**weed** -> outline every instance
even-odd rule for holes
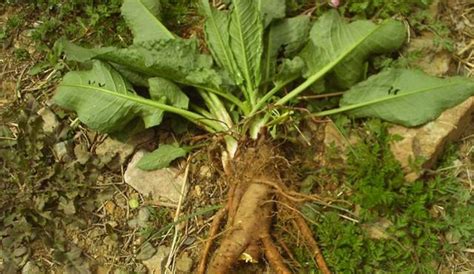
[[[42,119],[36,114],[38,104],[31,98],[27,103],[9,106],[0,111],[0,159],[0,201],[0,239],[2,243],[0,253],[4,273],[15,273],[29,261],[39,263],[38,258],[46,258],[56,265],[61,265],[68,271],[74,270],[78,273],[89,272],[90,262],[83,253],[92,253],[100,263],[102,252],[112,256],[126,253],[119,244],[122,240],[123,232],[133,228],[126,223],[115,221],[114,216],[100,216],[98,213],[106,201],[115,201],[114,192],[122,186],[115,186],[114,176],[110,176],[97,158],[91,158],[83,164],[76,161],[63,162],[58,160],[53,151],[54,145],[59,142],[71,143],[75,132],[63,126],[61,137],[44,132]],[[168,222],[162,213],[153,214],[146,225],[158,228]],[[91,245],[88,241],[104,242],[101,246]],[[50,266],[37,264],[43,270],[50,270]]]
[[[419,8],[427,8],[432,1],[433,0],[399,0],[395,1],[373,0],[356,0],[352,1],[343,1],[345,2],[342,7],[343,12],[347,12],[348,14],[363,18],[371,18],[375,17],[382,18],[389,18],[395,15],[401,15],[406,16],[413,13],[413,11]]]
[[[392,273],[435,273],[441,266],[446,265],[446,258],[474,243],[474,207],[472,195],[452,174],[440,174],[431,180],[406,183],[400,166],[388,149],[393,137],[387,134],[386,125],[376,120],[372,120],[365,125],[361,141],[349,152],[347,166],[345,167],[343,188],[348,188],[345,198],[353,204],[352,210],[358,214],[359,224],[341,217],[341,212],[326,209],[322,215],[315,215],[306,210],[307,215],[315,220],[314,230],[322,247],[326,259],[335,272],[348,273],[358,270],[367,273],[387,272]],[[443,162],[452,160],[454,156],[449,152]],[[300,257],[300,263],[308,263],[308,258]],[[319,210],[316,206],[312,205],[313,210]]]
[[[173,29],[179,33],[185,30],[186,28],[193,27],[197,24],[199,24],[199,20],[201,20],[201,16],[197,13],[198,5],[199,0],[161,0],[163,11],[161,15],[162,19],[170,29]]]
[[[23,15],[21,14],[15,14],[8,18],[7,22],[1,27],[0,32],[0,41],[2,41],[2,42],[7,38],[13,35],[14,31],[19,28],[21,27],[23,20]]]
[[[22,48],[18,48],[14,50],[15,58],[19,61],[25,61],[29,59],[30,58],[30,54],[29,53],[26,49]]]

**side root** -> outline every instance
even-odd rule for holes
[[[284,263],[284,260],[277,249],[269,235],[266,235],[261,238],[263,244],[265,255],[274,271],[279,274],[291,274],[291,272],[286,266]]]
[[[212,246],[213,241],[219,229],[219,227],[227,212],[227,209],[224,207],[219,210],[214,216],[214,218],[210,228],[209,235],[209,236],[203,249],[201,253],[201,257],[196,274],[204,274],[206,270],[206,264],[208,256],[209,253]]]
[[[295,214],[295,223],[306,242],[309,246],[312,252],[312,254],[315,258],[316,262],[322,273],[326,274],[330,274],[331,273],[328,267],[320,250],[316,241],[313,236],[311,231],[306,222],[301,215],[297,214]]]

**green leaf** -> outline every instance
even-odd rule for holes
[[[251,99],[251,104],[255,100],[256,94],[256,87],[258,87],[261,79],[261,74],[260,70],[263,47],[262,37],[263,33],[263,26],[260,18],[260,14],[257,5],[257,1],[251,0],[234,0],[231,15],[231,19],[229,28],[230,38],[230,47],[235,57],[238,67],[242,74],[246,82],[247,99]]]
[[[117,48],[113,47],[108,47],[88,49],[77,45],[67,40],[66,38],[62,37],[55,43],[62,47],[67,59],[71,61],[84,62],[89,61],[95,58],[96,56],[117,50]]]
[[[346,112],[355,117],[377,117],[395,123],[410,127],[421,125],[436,118],[445,110],[462,102],[474,94],[474,81],[467,78],[455,77],[443,79],[427,75],[421,71],[417,71],[401,69],[392,69],[380,73],[355,86],[345,93],[340,103],[340,108],[333,110],[318,113],[317,115],[328,115],[342,112]]]
[[[77,112],[80,120],[91,128],[102,132],[113,133],[115,134],[121,130],[135,128],[135,119],[141,120],[146,128],[160,124],[163,116],[163,111],[170,112],[181,116],[202,127],[211,132],[221,128],[220,124],[214,121],[208,120],[201,115],[173,106],[141,97],[134,92],[130,84],[123,79],[121,75],[108,65],[99,61],[95,61],[91,70],[87,71],[68,72],[58,87],[54,100],[57,104],[67,109],[73,110]]]
[[[169,79],[179,83],[196,86],[218,88],[222,83],[222,78],[213,67],[213,61],[211,55],[200,54],[198,45],[196,40],[189,40],[175,39],[175,40],[163,42],[155,42],[143,43],[137,48],[145,62],[145,66],[153,71],[154,75]]]
[[[347,24],[336,11],[332,11],[323,15],[313,26],[310,35],[311,40],[300,55],[307,63],[308,70],[306,77],[316,74],[321,71],[325,70],[326,66],[332,66],[336,63],[333,69],[334,82],[341,88],[349,88],[364,77],[364,67],[368,57],[375,54],[379,54],[388,53],[398,49],[406,40],[406,29],[402,23],[394,20],[388,20],[380,25],[376,25],[370,21],[360,20]]]
[[[126,66],[118,64],[114,64],[112,63],[113,68],[119,72],[123,77],[133,85],[135,86],[144,87],[148,87],[148,77],[131,70],[129,70]]]
[[[173,39],[165,41],[150,41],[137,44],[127,48],[116,48],[112,47],[89,49],[83,48],[65,40],[64,43],[64,49],[68,59],[81,62],[97,59],[118,64],[129,70],[142,74],[145,77],[160,77],[168,79],[178,83],[204,88],[208,87],[217,88],[223,83],[221,77],[213,68],[213,61],[210,55],[200,54],[196,40]]]
[[[285,46],[285,56],[289,57],[296,53],[306,42],[309,30],[309,26],[310,20],[309,16],[297,16],[297,17],[285,19],[272,24],[268,33],[265,38],[266,42],[266,49],[264,53],[263,69],[264,75],[263,77],[264,81],[268,81],[274,75],[276,68],[278,54],[282,46]]]
[[[393,51],[401,46],[405,40],[406,36],[404,25],[402,23],[392,20],[387,20],[378,26],[369,21],[356,21],[350,24],[346,24],[336,11],[330,11],[322,16],[315,24],[312,29],[310,36],[312,41],[309,42],[299,55],[306,63],[307,70],[303,77],[308,79],[275,103],[277,105],[282,105],[286,103],[308,88],[316,82],[324,79],[323,77],[333,70],[334,82],[341,88],[347,88],[351,86],[362,79],[364,75],[366,60],[370,55]]]
[[[154,78],[149,78],[149,90],[151,99],[158,101],[163,101],[165,104],[174,106],[183,109],[187,109],[189,104],[189,99],[186,95],[177,85],[170,81],[163,78]]]
[[[285,0],[259,0],[260,9],[261,15],[262,20],[263,18],[264,26],[265,28],[270,25],[271,22],[276,19],[280,19],[285,17],[286,13],[286,9]]]
[[[58,88],[53,100],[59,105],[67,109],[73,110],[77,112],[80,120],[91,128],[103,132],[111,133],[120,130],[136,117],[140,117],[143,121],[146,127],[151,127],[160,124],[163,116],[163,111],[159,109],[137,103],[134,99],[141,98],[133,90],[130,84],[123,79],[120,74],[113,69],[108,65],[97,60],[90,71],[69,72],[65,76]]]
[[[206,17],[206,21],[204,27],[207,44],[214,58],[220,67],[224,68],[229,74],[236,84],[240,84],[242,81],[242,76],[237,68],[237,65],[232,52],[229,46],[230,38],[228,30],[230,21],[229,15],[225,12],[219,11],[211,7],[208,0],[202,0],[202,6]]]
[[[160,145],[158,149],[150,153],[143,156],[139,161],[137,165],[140,169],[145,170],[154,170],[164,168],[169,166],[172,161],[178,158],[185,156],[189,152],[183,148],[170,145]]]
[[[280,85],[284,85],[289,82],[292,81],[301,76],[303,70],[305,66],[304,61],[298,56],[294,58],[290,60],[291,59],[284,59],[280,67],[279,72],[275,75],[274,80],[276,86]]]
[[[176,37],[159,21],[160,13],[160,0],[124,0],[121,10],[122,15],[130,28],[134,36],[134,43],[153,40],[163,40],[173,39]]]
[[[232,88],[232,83],[222,73],[215,70],[213,66],[213,61],[210,55],[200,54],[196,40],[173,39],[165,41],[150,41],[137,44],[125,49],[113,48],[86,49],[67,41],[63,41],[66,55],[72,60],[83,62],[96,59],[123,66],[127,70],[124,75],[143,86],[143,79],[154,77],[162,77],[180,84],[193,86],[217,94],[233,103],[241,109],[246,109],[240,100],[229,92],[222,90],[221,85],[226,85],[226,88]],[[135,77],[137,73],[142,75],[141,79]],[[131,75],[130,72],[135,72],[135,75]],[[119,70],[123,73],[123,68]]]

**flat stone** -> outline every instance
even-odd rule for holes
[[[64,141],[62,142],[56,143],[53,147],[54,152],[57,157],[58,161],[67,161],[71,160],[70,153],[70,142],[66,141]]]
[[[371,239],[390,239],[390,235],[387,233],[387,229],[393,225],[393,223],[389,220],[384,218],[380,218],[377,222],[365,224],[362,224],[362,228],[367,234]]]
[[[105,274],[114,273],[112,272],[110,267],[104,266],[100,265],[102,266],[98,266],[95,272],[95,274]]]
[[[163,265],[169,254],[170,250],[170,248],[165,246],[159,246],[156,253],[149,259],[142,261],[142,263],[146,266],[149,271],[150,274],[161,274],[166,272],[163,269]]]
[[[187,252],[184,252],[177,258],[176,263],[176,268],[179,272],[184,273],[191,273],[191,270],[193,265],[193,261],[189,256]]]
[[[118,159],[118,164],[124,164],[128,157],[132,156],[135,146],[131,144],[121,142],[117,140],[111,138],[107,138],[106,140],[96,147],[95,153],[103,163],[107,164],[111,162],[117,155]]]
[[[43,131],[46,133],[52,133],[58,128],[59,124],[59,122],[54,112],[49,109],[50,108],[43,107],[37,112],[43,120]]]
[[[125,142],[122,142],[109,137],[96,147],[95,152],[101,161],[106,164],[110,167],[119,167],[124,164],[127,160],[133,153],[136,147],[141,144],[148,142],[154,138],[154,134],[153,130],[147,130],[134,136],[129,140]],[[112,161],[115,159],[117,161]]]
[[[347,147],[347,143],[345,142],[344,137],[334,124],[334,123],[330,122],[325,124],[324,129],[324,141],[323,141],[325,146],[334,146],[343,150]]]
[[[24,274],[40,274],[42,273],[40,269],[34,262],[30,261],[23,266],[21,273]]]
[[[125,182],[131,186],[140,193],[146,196],[151,195],[153,201],[158,205],[172,207],[176,207],[180,197],[182,185],[185,181],[184,173],[179,171],[179,169],[170,167],[152,171],[146,171],[142,170],[137,167],[138,161],[145,155],[146,151],[140,149],[133,157],[126,170],[124,177]]]
[[[415,181],[423,174],[423,170],[419,171],[413,171],[411,167],[414,160],[420,160],[422,169],[428,169],[432,168],[442,153],[445,146],[449,143],[456,140],[463,134],[468,134],[474,130],[474,97],[471,97],[463,103],[445,111],[435,120],[417,128],[407,128],[400,126],[394,126],[389,129],[389,134],[402,136],[403,140],[392,143],[391,149],[397,159],[401,164],[406,174],[405,178],[409,181]]]
[[[78,143],[74,148],[74,155],[79,163],[81,164],[85,164],[90,158],[91,156],[88,150],[86,145],[82,143]]]
[[[451,65],[452,59],[452,54],[446,50],[441,47],[434,44],[435,37],[433,33],[429,32],[424,32],[421,36],[411,39],[408,47],[407,52],[420,52],[422,55],[422,57],[416,59],[413,64],[428,74],[435,76],[442,76],[448,73]]]
[[[451,64],[452,58],[450,53],[446,51],[444,51],[437,53],[429,54],[417,62],[417,64],[422,70],[431,75],[438,76],[443,76],[447,74],[450,68]]]
[[[351,134],[348,136],[344,136],[343,134],[337,127],[333,122],[329,122],[323,125],[323,134],[322,139],[324,146],[324,150],[319,160],[321,160],[323,165],[330,165],[332,161],[338,160],[342,160],[344,163],[347,159],[347,150],[352,146],[357,144],[361,139],[355,135]]]

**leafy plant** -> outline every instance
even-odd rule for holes
[[[170,32],[160,21],[160,6],[151,1],[125,0],[122,7],[122,14],[134,34],[134,44],[127,48],[112,47],[88,49],[63,41],[66,54],[70,60],[93,63],[91,70],[69,72],[59,86],[54,101],[62,107],[76,111],[80,120],[95,130],[114,134],[126,130],[137,130],[159,125],[165,113],[178,114],[211,133],[223,132],[228,133],[225,138],[228,153],[234,156],[240,136],[249,135],[256,138],[261,128],[283,121],[288,112],[284,109],[279,117],[272,116],[269,106],[278,107],[296,103],[295,97],[317,82],[344,88],[349,88],[366,77],[363,70],[369,56],[395,51],[404,43],[406,36],[403,24],[390,19],[378,25],[364,19],[348,23],[334,10],[321,16],[309,30],[309,18],[303,15],[284,19],[285,1],[267,1],[233,0],[228,10],[217,10],[205,0],[201,0],[201,9],[206,18],[204,27],[207,45],[212,55],[200,53],[197,39],[183,39]],[[315,114],[322,116],[346,111],[349,115],[379,117],[410,126],[419,125],[433,119],[444,109],[461,102],[474,93],[474,84],[471,80],[462,78],[443,80],[408,70],[393,70],[384,72],[358,84],[343,96],[341,108]],[[147,87],[148,94],[141,96],[134,89],[138,86]],[[193,102],[188,104],[188,96],[192,94]],[[289,92],[283,93],[285,87]]]
[[[160,125],[166,113],[179,115],[209,132],[223,134],[228,158],[234,157],[240,141],[247,136],[257,138],[262,129],[283,123],[292,113],[287,107],[298,103],[297,96],[311,87],[349,89],[340,102],[341,108],[320,112],[315,115],[326,115],[344,112],[356,117],[377,117],[411,126],[421,124],[435,118],[442,110],[459,103],[474,93],[474,82],[463,78],[443,80],[407,70],[388,70],[366,79],[366,60],[373,55],[393,52],[403,44],[406,38],[405,29],[402,23],[389,19],[378,25],[366,20],[360,20],[348,23],[334,10],[323,15],[313,23],[307,15],[285,18],[285,1],[253,0],[233,0],[226,9],[216,9],[206,0],[200,2],[201,11],[207,17],[204,25],[205,41],[210,54],[203,53],[200,43],[195,38],[183,39],[171,32],[160,20],[161,10],[156,1],[136,0],[125,0],[122,7],[122,15],[134,34],[133,44],[126,48],[111,47],[90,49],[83,48],[62,40],[68,59],[88,64],[90,70],[69,72],[58,87],[54,100],[59,106],[76,111],[78,118],[92,129],[116,135],[133,133],[143,129]],[[266,200],[270,186],[250,182],[236,186],[236,193],[245,193],[234,207],[248,216],[246,224],[252,224],[258,216],[255,212],[260,200]],[[244,249],[254,241],[246,227],[241,234],[244,240],[238,241],[229,233],[216,252],[215,258],[231,258],[240,256],[242,252],[226,249],[225,240]],[[147,169],[162,167],[162,163],[152,164],[154,157],[170,150],[166,163],[186,153],[176,147],[161,147],[141,164]],[[210,267],[217,273],[224,273],[231,264],[215,259]],[[371,204],[390,204],[390,199]],[[269,235],[263,230],[256,235]],[[246,208],[240,210],[240,204],[246,204]],[[448,95],[447,87],[454,89]],[[416,103],[422,102],[423,108]]]
[[[377,16],[384,18],[388,18],[394,15],[394,14],[398,14],[406,16],[412,13],[414,9],[421,8],[426,8],[434,1],[430,0],[402,0],[394,1],[372,0],[355,0],[351,1],[344,1],[343,9],[348,12],[352,14],[366,18]]]
[[[390,144],[396,138],[388,134],[386,124],[377,119],[370,119],[361,129],[359,134],[360,140],[348,153],[348,162],[340,166],[327,167],[329,174],[337,174],[340,191],[332,192],[345,195],[338,195],[338,199],[343,199],[350,203],[349,210],[356,212],[357,223],[341,217],[348,214],[338,209],[330,209],[315,204],[307,205],[303,211],[306,216],[315,222],[313,229],[319,241],[328,264],[338,273],[353,272],[357,269],[369,273],[434,273],[439,271],[439,266],[449,266],[447,259],[453,257],[455,253],[472,245],[474,232],[473,220],[474,208],[474,199],[468,188],[450,172],[437,172],[437,176],[429,180],[410,183],[405,182],[402,169],[390,150]],[[298,262],[312,265],[311,259],[303,254],[298,256]],[[453,164],[448,152],[441,166]],[[327,177],[319,176],[314,181],[327,181]]]

